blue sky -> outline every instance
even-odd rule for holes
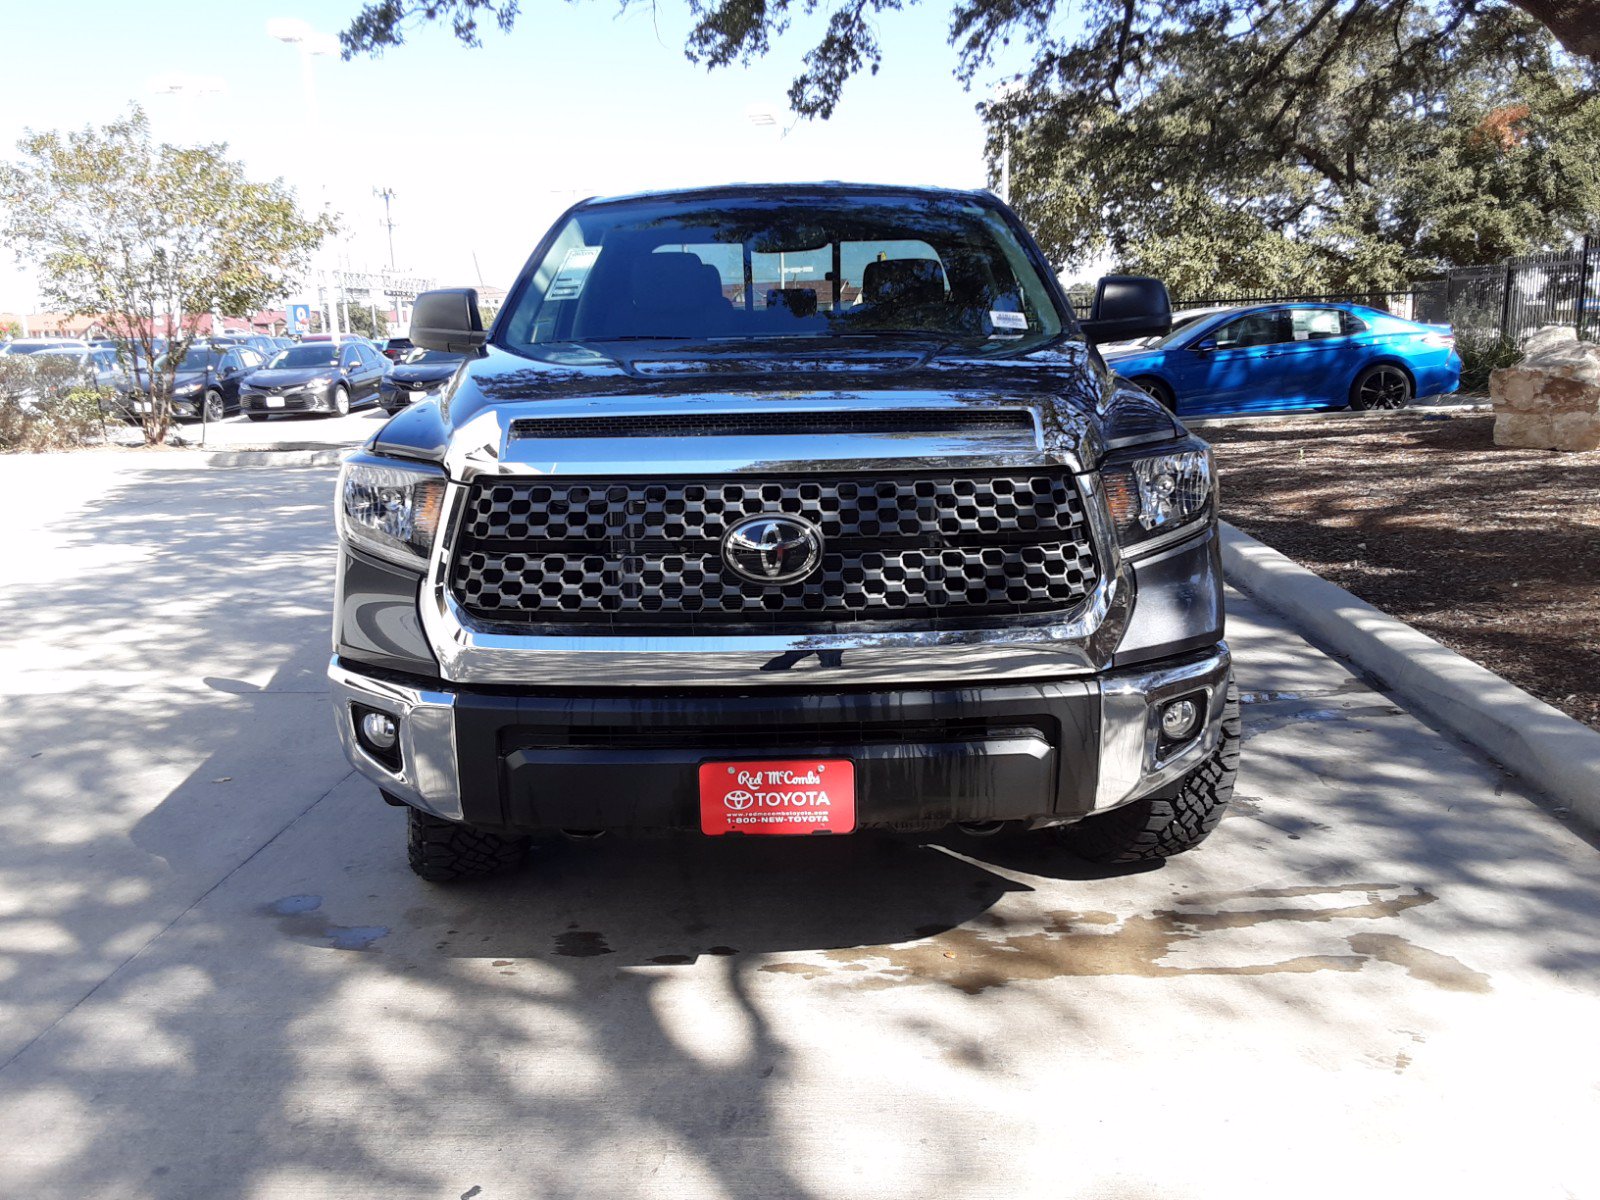
[[[883,15],[879,31],[888,51],[880,74],[855,80],[831,121],[795,123],[786,134],[751,124],[746,113],[753,104],[784,111],[785,90],[821,21],[803,19],[757,64],[709,72],[688,62],[681,51],[690,20],[681,1],[619,13],[612,0],[531,0],[512,35],[486,29],[483,49],[462,48],[444,28],[420,29],[405,46],[359,62],[313,59],[318,125],[311,125],[297,51],[267,35],[268,19],[295,16],[332,33],[358,8],[359,0],[272,3],[82,0],[68,7],[40,5],[6,13],[7,69],[0,81],[0,152],[9,157],[23,128],[66,128],[106,120],[138,101],[167,141],[225,140],[256,176],[284,176],[310,205],[326,201],[343,214],[350,238],[340,249],[356,269],[387,259],[375,185],[393,188],[397,263],[450,283],[508,284],[551,219],[576,197],[720,182],[831,178],[968,187],[984,185],[983,132],[973,107],[1006,72],[995,69],[968,93],[956,80],[943,3]],[[150,81],[174,74],[219,77],[225,91],[193,98],[151,94]],[[0,258],[0,310],[33,304],[31,279]]]

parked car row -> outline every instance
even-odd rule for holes
[[[216,421],[241,411],[250,420],[263,421],[281,412],[343,413],[375,403],[391,414],[437,391],[456,370],[462,355],[418,349],[405,338],[390,338],[382,345],[364,338],[312,334],[300,341],[256,335],[231,335],[199,340],[190,345],[174,371],[172,403],[175,418]],[[104,404],[108,414],[135,420],[148,411],[149,372],[143,347],[118,347],[118,343],[55,338],[21,339],[0,346],[0,354],[44,355],[78,362],[83,381],[117,393]],[[158,373],[168,366],[164,355],[155,361]],[[155,348],[165,350],[164,338]]]

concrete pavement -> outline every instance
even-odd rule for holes
[[[1600,1121],[1600,855],[1490,763],[1414,719],[1246,599],[1233,596],[1229,630],[1247,703],[1244,765],[1232,814],[1202,850],[1149,871],[1107,871],[1006,840],[856,838],[739,844],[681,838],[557,845],[516,877],[445,890],[420,883],[403,867],[402,819],[343,765],[323,699],[332,547],[329,470],[148,470],[107,459],[0,461],[15,566],[0,585],[0,746],[8,789],[0,829],[0,1196],[37,1198],[524,1197],[1206,1197],[1600,1197],[1587,1138]]]

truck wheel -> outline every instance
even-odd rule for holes
[[[503,835],[442,819],[408,806],[407,847],[409,865],[413,872],[426,881],[444,883],[511,870],[521,865],[528,849],[529,837]]]
[[[1230,677],[1227,687],[1220,746],[1206,761],[1185,776],[1172,795],[1143,798],[1103,814],[1089,817],[1061,832],[1062,841],[1070,853],[1097,862],[1128,862],[1168,858],[1197,846],[1218,826],[1233,791],[1239,761],[1242,726],[1238,690]]]

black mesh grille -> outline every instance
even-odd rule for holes
[[[985,617],[1064,610],[1079,603],[1093,586],[1098,572],[1077,489],[1067,474],[1017,473],[825,480],[810,477],[609,483],[604,481],[484,480],[473,485],[461,520],[451,581],[457,600],[477,616],[502,621],[599,623],[681,629],[686,623],[819,630],[853,622]],[[774,585],[746,581],[724,567],[720,542],[728,527],[747,517],[776,512],[804,517],[819,526],[826,542],[819,569],[799,583]]]
[[[986,432],[1033,436],[1035,428],[1031,413],[1021,409],[1004,410],[893,412],[782,412],[726,414],[624,414],[601,417],[519,419],[511,424],[512,439],[725,436],[754,436],[801,433],[813,436],[862,433],[892,433],[963,434]]]

